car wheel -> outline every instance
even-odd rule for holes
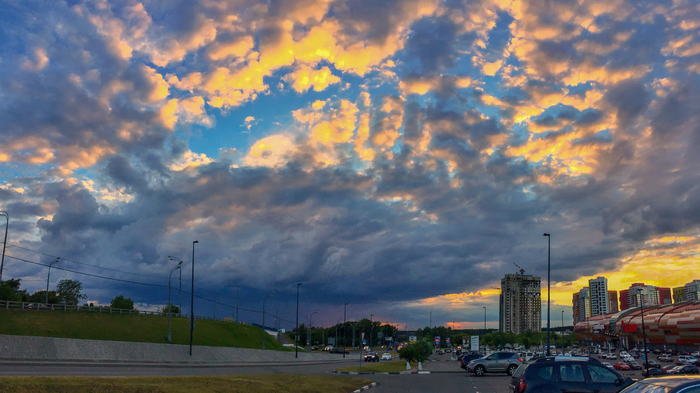
[[[510,365],[507,370],[507,374],[510,376],[513,376],[517,368],[517,366],[515,365]]]
[[[474,372],[476,376],[482,376],[485,374],[485,370],[484,366],[480,365],[479,365],[475,368]]]

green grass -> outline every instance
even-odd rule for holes
[[[335,371],[354,372],[395,372],[406,371],[406,361],[387,361],[389,362],[369,363],[363,363],[362,367],[358,366],[346,367],[338,369]],[[418,363],[413,361],[410,366],[413,368],[417,367]]]
[[[267,375],[218,376],[196,377],[0,377],[0,393],[56,392],[67,393],[110,393],[114,392],[125,393],[144,393],[148,392],[171,393],[183,393],[196,392],[200,393],[219,392],[282,393],[302,393],[351,392],[372,382],[368,380],[354,378],[333,376],[271,374]]]
[[[167,316],[102,314],[89,312],[61,311],[11,310],[0,309],[0,334],[65,338],[155,343],[167,343]],[[195,320],[194,345],[249,348],[258,349],[262,348],[262,330],[257,327],[229,322],[206,320]],[[181,318],[171,318],[171,336],[173,344],[189,344],[189,319]],[[265,334],[266,349],[277,350],[290,350],[274,340],[272,336]]]

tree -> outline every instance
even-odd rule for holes
[[[27,297],[26,301],[33,303],[44,303],[46,299],[46,290],[40,290]],[[57,304],[62,303],[56,291],[49,291],[48,295],[48,304]]]
[[[134,303],[130,298],[126,298],[122,295],[120,295],[116,297],[111,301],[110,307],[120,309],[133,310],[134,308]]]
[[[79,301],[88,297],[81,293],[82,287],[82,282],[75,280],[62,280],[58,283],[56,291],[60,300],[62,304],[73,305],[77,305]]]
[[[405,360],[408,362],[413,362],[415,361],[422,362],[426,361],[432,352],[430,345],[424,341],[420,341],[416,343],[408,345],[399,350],[399,354],[400,358]]]
[[[299,338],[298,339],[298,345],[301,346],[305,346],[307,338],[308,330],[306,326],[302,323],[303,324],[299,325],[298,334]]]
[[[13,301],[22,301],[24,296],[26,296],[26,291],[20,291],[20,285],[21,279],[8,279],[10,280],[0,282],[0,300]]]
[[[179,314],[180,312],[180,308],[177,306],[172,304],[168,304],[163,310],[163,313],[167,314],[168,313],[175,314]],[[133,304],[132,302],[132,306],[133,308]]]

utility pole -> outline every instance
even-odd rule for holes
[[[190,342],[189,353],[192,357],[193,334],[194,326],[194,306],[193,308],[194,300],[194,273],[195,251],[195,244],[199,243],[195,239],[192,246],[192,266],[191,289],[191,313],[190,336]]]
[[[551,236],[549,233],[542,234],[548,238],[548,272],[547,276],[548,286],[547,312],[547,345],[546,356],[550,356],[550,337],[551,333],[550,322],[550,264]]]
[[[3,247],[2,254],[2,258],[0,261],[0,282],[2,282],[3,272],[4,262],[5,250],[7,242],[8,231],[9,227],[9,214],[5,211],[0,211],[0,216],[4,216],[6,219],[6,227],[4,237]],[[48,294],[48,289],[47,292]]]

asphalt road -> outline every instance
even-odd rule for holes
[[[0,369],[0,377],[13,375],[34,376],[64,376],[68,375],[93,376],[193,376],[216,375],[265,374],[303,374],[340,375],[333,372],[336,368],[347,366],[346,364],[287,365],[232,367],[146,367],[136,366],[132,367],[100,365],[53,366],[34,366],[1,364]],[[432,361],[423,368],[432,374],[386,375],[381,374],[365,375],[348,375],[351,377],[380,382],[378,386],[370,392],[385,393],[435,392],[498,393],[507,392],[509,379],[505,374],[488,374],[483,377],[477,377],[461,370],[456,361],[450,360],[450,355],[433,356]],[[637,373],[624,372],[626,376],[637,379]]]

